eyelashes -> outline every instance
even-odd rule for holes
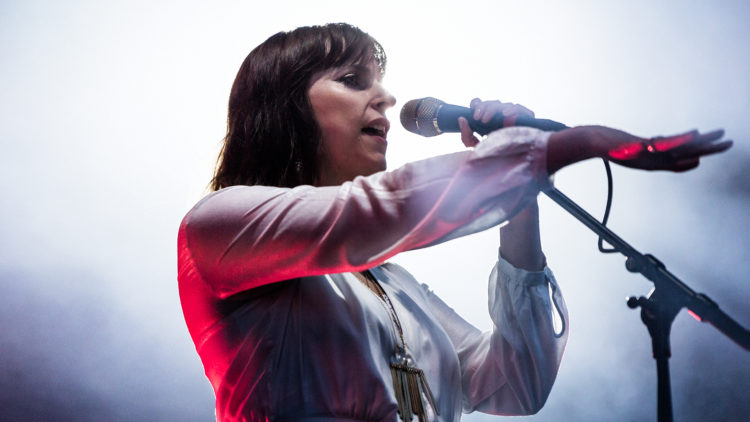
[[[366,88],[365,84],[362,77],[356,73],[347,73],[336,80],[339,82],[350,88],[356,89],[360,90]]]
[[[357,90],[364,90],[369,88],[373,82],[370,70],[362,66],[362,68],[350,69],[338,78],[336,80],[349,88]]]

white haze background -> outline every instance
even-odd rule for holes
[[[605,124],[646,136],[722,128],[737,142],[731,152],[706,159],[700,168],[687,174],[648,173],[616,168],[612,228],[642,252],[652,252],[693,289],[706,293],[745,326],[750,326],[748,240],[750,105],[750,5],[743,1],[566,1],[384,2],[12,1],[0,1],[0,329],[0,418],[4,421],[70,420],[83,421],[212,421],[213,396],[182,319],[176,285],[176,230],[183,215],[204,193],[225,127],[225,108],[233,76],[247,53],[271,34],[303,25],[343,21],[360,26],[382,42],[390,59],[385,84],[400,102],[388,115],[395,126],[390,135],[389,166],[462,148],[455,134],[424,140],[399,128],[399,107],[408,99],[431,96],[463,105],[475,96],[525,104],[540,116],[572,124]],[[543,411],[525,421],[655,420],[656,380],[649,339],[636,311],[625,308],[625,296],[647,294],[651,284],[625,271],[622,257],[597,253],[594,235],[547,198],[541,198],[543,241],[548,260],[564,289],[571,315],[570,339],[556,384]],[[750,355],[712,328],[681,313],[673,326],[672,384],[677,421],[737,420],[750,414]],[[396,258],[469,320],[487,330],[486,281],[498,247],[496,228],[487,232],[426,250],[404,254]],[[556,185],[595,215],[601,217],[606,193],[603,165],[592,160],[560,171]],[[472,414],[465,421],[495,420],[490,415]]]

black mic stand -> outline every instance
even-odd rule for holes
[[[641,307],[641,319],[648,329],[652,342],[653,355],[657,365],[658,399],[658,422],[673,422],[669,366],[669,357],[671,356],[669,336],[672,322],[681,309],[685,307],[701,321],[708,322],[743,348],[750,351],[750,332],[719,309],[718,305],[705,295],[695,292],[667,270],[663,263],[650,254],[643,255],[632,247],[554,187],[550,187],[542,191],[602,238],[616,250],[627,257],[626,268],[632,272],[639,272],[654,283],[654,287],[647,297],[629,297],[626,304],[631,308]]]

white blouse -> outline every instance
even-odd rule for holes
[[[402,251],[428,246],[498,225],[530,203],[546,180],[546,144],[549,134],[528,128],[512,128],[494,132],[473,150],[431,158],[333,187],[300,186],[292,189],[261,186],[236,186],[217,191],[203,199],[185,216],[178,235],[178,275],[180,295],[187,326],[216,395],[216,414],[219,421],[312,420],[397,421],[398,417],[389,364],[400,339],[384,302],[350,273],[369,268],[387,294],[400,321],[410,357],[423,372],[435,398],[439,416],[427,404],[428,420],[458,421],[462,412],[480,411],[498,414],[533,414],[543,405],[554,381],[567,337],[567,312],[558,287],[549,269],[527,273],[500,259],[489,280],[489,311],[494,330],[482,334],[399,266],[384,261]],[[552,304],[563,321],[563,329],[556,334],[552,319]]]

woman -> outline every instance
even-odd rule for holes
[[[540,250],[536,196],[553,172],[571,163],[592,157],[606,157],[635,168],[683,170],[696,166],[701,155],[729,148],[729,142],[714,143],[722,134],[691,134],[648,141],[604,127],[580,127],[551,134],[528,128],[512,128],[495,132],[479,143],[462,118],[462,142],[474,149],[409,164],[392,172],[384,172],[389,123],[384,114],[396,101],[381,85],[386,59],[380,44],[358,29],[341,23],[276,34],[252,51],[238,72],[229,101],[228,131],[213,182],[214,191],[188,212],[179,230],[179,290],[187,325],[215,392],[218,421],[315,420],[459,420],[461,412],[480,411],[498,414],[530,414],[542,407],[554,381],[567,336],[567,316],[561,294]],[[508,221],[502,229],[499,259],[489,279],[489,310],[495,328],[481,334],[399,266],[385,262],[398,252],[425,247]],[[514,115],[530,113],[521,106],[474,100],[475,118],[488,120],[497,113]],[[562,329],[556,331],[551,320],[555,311],[563,320]]]

